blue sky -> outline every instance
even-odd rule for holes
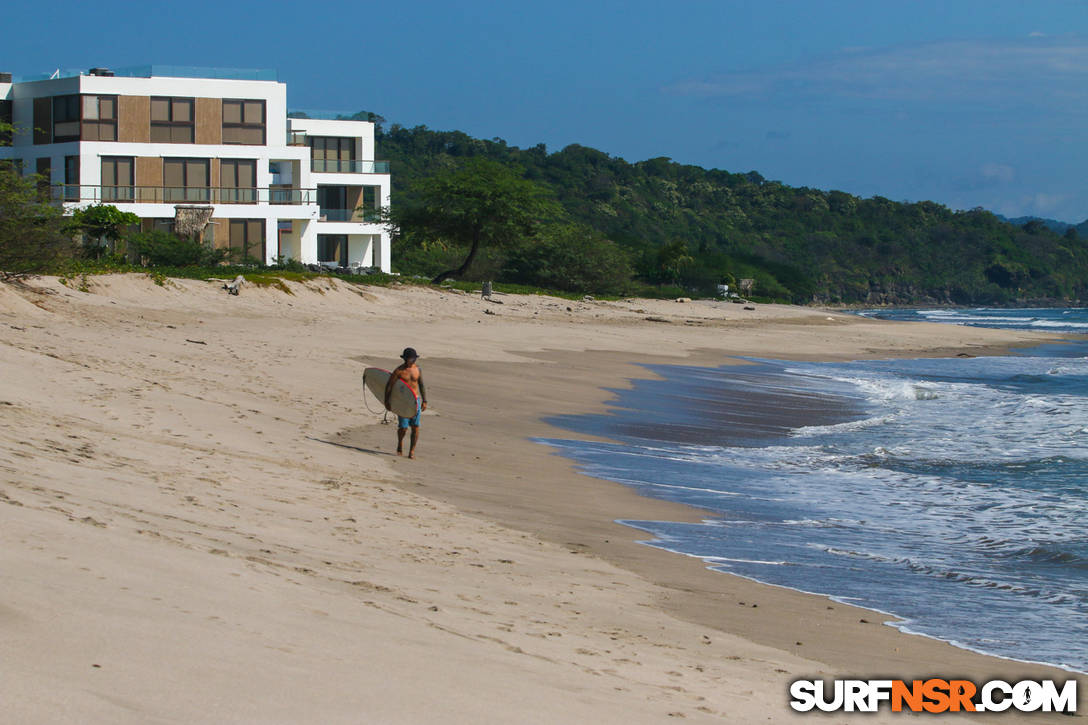
[[[575,142],[633,161],[654,157],[742,172],[753,170],[784,183],[906,200],[931,199],[957,209],[982,206],[1010,216],[1034,214],[1076,223],[1088,218],[1088,8],[1086,0],[703,1],[459,2],[347,3],[210,2],[199,0],[170,4],[58,1],[49,5],[48,21],[30,2],[7,8],[0,69],[27,75],[63,68],[157,64],[274,68],[288,85],[291,107],[375,111],[401,125],[460,131],[525,147],[543,142],[553,151]]]

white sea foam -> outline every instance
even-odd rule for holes
[[[1031,326],[1035,327],[1054,328],[1088,329],[1088,323],[1061,321],[1036,320],[1031,322]]]
[[[731,390],[748,384],[771,400],[781,393],[789,406],[802,399],[790,391],[842,394],[863,406],[856,420],[803,428],[767,447],[688,446],[637,440],[632,454],[618,452],[623,446],[586,443],[592,472],[665,496],[722,512],[721,518],[700,523],[639,522],[637,526],[655,534],[653,545],[704,559],[713,568],[805,591],[834,592],[835,598],[908,615],[913,630],[1007,656],[1031,656],[1088,669],[1088,637],[1082,624],[1088,617],[1088,537],[1083,526],[1088,510],[1084,481],[1088,478],[1088,402],[1082,382],[1088,375],[1088,359],[1008,357],[967,359],[838,363],[766,363],[767,379],[761,384],[758,370],[741,382],[730,376]],[[715,385],[712,372],[704,372],[699,385]]]

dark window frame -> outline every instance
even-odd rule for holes
[[[348,235],[342,234],[318,234],[317,245],[317,258],[319,263],[335,262],[340,266],[346,266],[347,259]],[[322,259],[323,255],[323,251],[327,250],[329,244],[334,244],[335,252],[332,259]]]
[[[151,96],[149,113],[150,121],[150,143],[195,143],[195,97]],[[187,103],[189,107],[189,121],[175,121],[175,103]],[[166,101],[168,120],[155,120],[153,109],[156,101]],[[173,139],[174,129],[189,128],[188,140],[181,141]],[[156,128],[164,128],[169,130],[169,140],[155,140],[154,133]]]
[[[226,145],[252,145],[265,146],[267,141],[267,102],[263,99],[222,99],[223,110],[222,121],[222,142]],[[255,142],[228,140],[228,131],[233,130],[251,131],[259,128],[261,132],[261,141]],[[259,123],[245,121],[247,104],[259,104],[261,119]],[[233,106],[238,103],[238,115],[239,121],[228,121],[228,106]]]
[[[211,159],[207,157],[165,157],[163,161],[163,197],[167,202],[178,201],[192,201],[207,202],[211,200],[212,189],[211,180]],[[167,183],[167,164],[176,163],[181,162],[182,182],[180,187]],[[191,162],[203,162],[204,168],[204,182],[198,185],[190,184],[189,173]],[[177,198],[177,193],[173,189],[181,189],[180,198]],[[192,193],[199,189],[204,193]]]
[[[84,141],[100,141],[113,142],[117,141],[118,115],[118,96],[114,94],[68,94],[51,97],[51,143],[62,143]],[[75,122],[78,134],[57,134],[57,124],[70,124]],[[94,98],[97,118],[85,118],[85,100]],[[102,117],[102,99],[109,99],[112,103],[112,116]],[[112,129],[112,138],[101,139],[101,130],[104,127]],[[93,123],[97,132],[95,138],[89,138],[89,129]]]
[[[244,264],[255,258],[259,264],[265,264],[266,242],[265,219],[238,219],[232,218],[228,220],[227,247],[233,257],[235,250],[240,250],[242,257],[238,261]],[[259,239],[250,239],[250,229],[259,229]],[[242,240],[237,239],[235,230],[240,227]],[[259,256],[250,254],[255,248],[259,250]]]
[[[35,173],[37,176],[37,189],[40,195],[44,198],[48,198],[50,193],[50,189],[52,182],[52,157],[37,157],[35,164]]]
[[[237,203],[257,203],[257,159],[230,159],[220,158],[220,195],[223,201]],[[253,186],[240,186],[238,182],[240,164],[251,165],[252,171]],[[228,169],[233,169],[233,183],[229,184],[224,181],[224,175]],[[228,191],[234,191],[234,194],[228,194]],[[227,196],[235,197],[229,200]]]
[[[345,161],[349,172],[356,159],[356,139],[352,137],[324,136],[308,136],[307,141],[311,151],[311,162],[314,167],[318,166],[313,162],[320,162],[324,168],[313,170],[324,172],[339,172],[344,171]],[[335,150],[335,155],[330,157],[329,150]],[[319,146],[321,153],[320,159],[318,155]],[[342,154],[346,149],[347,158]]]
[[[52,97],[51,135],[51,143],[62,143],[81,140],[82,134],[81,118],[82,114],[82,96],[78,94],[65,95]],[[57,124],[70,124],[75,122],[77,131],[76,135],[68,134],[57,134]]]
[[[80,155],[69,155],[64,157],[64,197],[68,200],[77,200],[81,197],[80,176],[81,171],[80,166]]]
[[[135,197],[135,157],[129,156],[101,156],[101,162],[102,199],[110,201],[133,201]],[[118,164],[120,160],[128,163],[129,178],[125,183],[121,183]],[[105,182],[107,164],[113,164],[113,179],[115,183],[109,186]]]
[[[13,101],[9,99],[0,99],[0,122],[11,126],[13,123]],[[11,130],[0,130],[0,146],[11,146],[13,143],[13,135]]]

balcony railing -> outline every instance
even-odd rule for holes
[[[345,160],[312,159],[311,170],[318,173],[345,173],[368,174],[390,174],[390,161],[367,161]]]
[[[110,203],[153,203],[274,204],[297,205],[316,203],[316,189],[275,188],[186,187],[125,185],[121,186],[93,185],[53,185],[52,198],[56,201]]]
[[[346,221],[359,222],[381,222],[381,214],[380,210],[374,209],[358,210],[346,209],[330,209],[322,208],[320,211],[320,220],[332,222],[342,222]]]

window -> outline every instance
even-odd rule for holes
[[[220,166],[221,173],[220,186],[221,201],[228,203],[253,203],[257,202],[256,187],[256,160],[239,160],[223,159]]]
[[[76,95],[53,97],[52,121],[53,133],[53,142],[57,143],[80,140],[80,96]]]
[[[82,96],[83,104],[82,141],[117,141],[117,96],[100,96],[86,95]]]
[[[347,187],[341,186],[319,186],[317,192],[318,204],[323,213],[326,210],[344,210],[348,209],[347,196]]]
[[[101,163],[102,199],[109,201],[130,201],[134,199],[134,159],[130,157],[103,157]]]
[[[210,163],[209,159],[179,158],[174,159],[167,158],[163,160],[164,201],[210,201],[209,176]]]
[[[78,200],[80,197],[80,157],[77,155],[65,157],[65,187],[64,198],[68,200]]]
[[[151,142],[160,143],[194,143],[194,98],[151,97],[151,115],[150,138]]]
[[[161,231],[173,234],[175,229],[175,218],[156,218],[152,220],[152,228],[157,231]]]
[[[51,183],[51,178],[52,168],[51,170],[52,159],[48,157],[44,157],[36,159],[36,174],[38,175],[37,184],[38,193],[44,196],[48,196]]]
[[[265,222],[261,219],[230,219],[229,224],[229,236],[228,243],[231,261],[263,264],[265,260]]]
[[[265,100],[256,100],[223,99],[223,129],[222,140],[224,144],[265,145]]]
[[[33,99],[33,142],[35,145],[51,143],[53,127],[52,120],[52,110],[53,102],[50,97],[38,97]]]
[[[340,235],[318,234],[318,263],[336,263],[341,266],[346,266],[346,259],[347,235]]]
[[[355,158],[355,139],[346,137],[329,137],[309,136],[308,141],[311,148],[312,164],[312,170],[316,172],[351,172]]]
[[[9,127],[13,122],[13,105],[11,100],[0,100],[0,124],[7,124]],[[4,130],[0,129],[0,146],[12,146],[12,134],[10,130]]]
[[[117,96],[95,95],[68,95],[52,97],[52,142],[57,143],[75,141],[117,141]],[[37,124],[38,112],[35,116]]]

